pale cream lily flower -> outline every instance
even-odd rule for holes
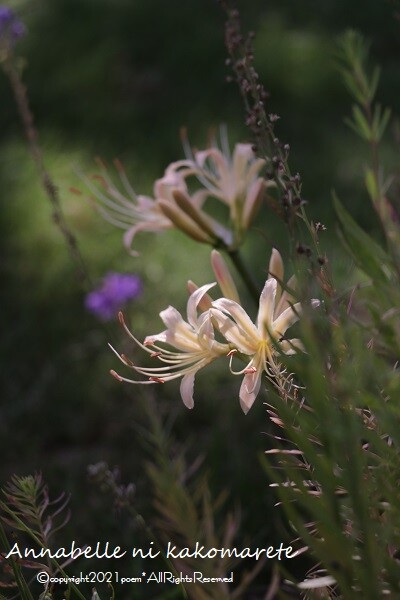
[[[119,354],[111,347],[123,363],[149,379],[146,381],[138,381],[125,378],[113,371],[110,372],[117,380],[137,384],[163,383],[182,377],[180,391],[183,402],[189,409],[194,407],[193,393],[194,381],[197,371],[210,363],[217,358],[228,353],[230,349],[228,344],[221,343],[215,340],[213,326],[209,311],[198,314],[198,307],[203,297],[214,284],[208,284],[194,291],[190,296],[187,303],[187,321],[185,321],[179,312],[171,305],[159,314],[167,329],[159,334],[146,337],[143,344],[138,341],[128,329],[120,312],[120,321],[130,337],[143,349],[153,357],[167,365],[159,367],[140,367],[135,365],[125,356]],[[159,342],[173,348],[172,350],[159,345]]]
[[[208,195],[207,190],[201,189],[190,195],[187,186],[185,179],[179,170],[175,168],[176,163],[172,163],[166,170],[163,177],[157,180],[154,185],[154,198],[136,193],[130,184],[123,167],[119,161],[115,161],[122,186],[122,191],[115,185],[102,161],[97,160],[101,170],[101,174],[95,175],[90,179],[85,178],[86,184],[97,200],[96,207],[103,217],[116,226],[126,230],[124,237],[124,244],[134,256],[138,254],[130,249],[137,232],[158,232],[173,228],[177,228],[196,241],[213,245],[222,244],[229,247],[232,243],[232,233],[202,210],[203,204]],[[93,181],[98,182],[99,186],[94,185]]]
[[[283,371],[276,358],[280,351],[288,356],[302,349],[301,341],[296,338],[288,340],[282,339],[286,332],[301,317],[302,307],[299,302],[293,304],[291,294],[287,291],[283,291],[277,280],[277,276],[283,276],[283,264],[279,254],[276,250],[271,257],[270,268],[270,275],[265,284],[260,297],[257,319],[255,325],[239,303],[227,298],[221,298],[213,302],[211,312],[213,319],[222,335],[240,354],[251,357],[248,363],[241,371],[235,372],[231,369],[232,373],[244,376],[239,395],[243,411],[247,413],[253,404],[259,392],[261,384],[261,377],[264,372],[272,379],[276,379]],[[315,308],[320,304],[319,300],[311,299],[311,306]]]
[[[225,129],[221,128],[221,150],[215,140],[210,148],[200,151],[192,151],[186,137],[183,138],[184,146],[187,160],[175,162],[170,168],[181,173],[186,178],[194,174],[208,192],[209,196],[218,199],[228,206],[233,229],[236,237],[235,244],[240,243],[243,232],[248,229],[256,215],[267,187],[274,186],[274,182],[266,180],[259,175],[265,164],[265,160],[255,156],[251,144],[236,143],[232,154],[230,150]]]
[[[259,175],[266,162],[262,159],[256,158],[250,144],[237,144],[231,154],[225,130],[221,130],[221,151],[215,141],[207,150],[192,152],[186,139],[184,145],[187,158],[170,164],[164,172],[164,176],[154,183],[154,197],[136,194],[129,181],[122,165],[118,160],[114,161],[120,178],[120,185],[115,184],[103,162],[97,159],[101,172],[91,178],[82,177],[96,200],[96,207],[103,217],[116,226],[126,230],[124,237],[124,245],[130,250],[136,234],[140,232],[157,232],[172,228],[178,228],[194,240],[217,247],[235,249],[240,245],[244,233],[250,226],[259,209],[266,188],[275,185],[272,181],[267,181]],[[229,211],[229,227],[225,226],[205,212],[203,206],[207,198],[218,200],[227,206]],[[187,179],[195,177],[202,186],[192,193],[188,188]]]
[[[95,207],[105,220],[118,227],[127,230],[124,239],[125,244],[130,248],[133,239],[138,231],[159,231],[173,227],[172,223],[165,217],[154,199],[148,196],[136,194],[127,177],[122,163],[118,160],[113,161],[120,179],[120,186],[116,185],[110,175],[106,166],[102,160],[97,157],[96,162],[100,168],[100,172],[89,177],[81,176],[87,187],[93,195],[91,199],[96,200]],[[170,177],[165,180],[156,180],[154,187],[154,196],[169,194],[169,187],[175,186],[186,188],[186,184],[178,174],[174,177]],[[78,193],[82,193],[78,190],[72,190]]]

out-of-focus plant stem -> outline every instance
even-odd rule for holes
[[[243,280],[251,297],[258,306],[259,301],[260,292],[257,286],[253,280],[243,261],[241,256],[238,250],[227,250],[228,254],[233,264]]]
[[[11,565],[16,583],[21,593],[22,600],[34,600],[32,595],[26,582],[20,571],[20,567],[15,560],[11,560]],[[0,519],[0,541],[5,550],[11,550],[7,537]]]
[[[9,80],[15,99],[18,110],[28,142],[31,154],[43,188],[49,200],[52,207],[52,218],[55,224],[59,229],[64,238],[71,256],[77,268],[77,274],[82,285],[89,290],[92,287],[89,275],[85,263],[78,246],[76,238],[68,226],[61,206],[58,189],[45,166],[42,152],[37,131],[34,124],[33,114],[30,108],[27,89],[21,78],[18,67],[11,52],[3,63],[3,68]]]

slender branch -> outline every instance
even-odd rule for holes
[[[227,250],[229,256],[238,273],[239,273],[248,290],[250,295],[256,304],[257,306],[259,302],[260,292],[257,286],[253,280],[243,261],[241,256],[238,250]]]
[[[33,600],[33,597],[25,580],[21,572],[20,566],[18,564],[14,559],[11,559],[11,565],[18,588],[21,591],[23,599]],[[10,546],[0,518],[0,541],[2,545],[6,550],[10,551]]]
[[[12,54],[3,63],[4,70],[9,80],[28,142],[32,157],[40,179],[41,184],[49,200],[52,207],[52,220],[59,229],[65,240],[71,256],[77,267],[77,271],[80,282],[90,288],[92,287],[90,278],[83,258],[80,252],[76,238],[69,228],[66,221],[61,205],[58,190],[45,166],[42,152],[37,131],[34,124],[33,114],[30,108],[27,89],[23,82],[16,66]]]

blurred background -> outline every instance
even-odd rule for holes
[[[178,232],[137,236],[138,258],[130,257],[122,246],[122,232],[101,219],[84,198],[70,193],[70,187],[84,187],[78,174],[96,172],[94,157],[100,156],[109,164],[115,156],[122,160],[135,191],[151,195],[153,183],[169,163],[183,157],[178,129],[186,125],[191,143],[204,149],[210,128],[227,123],[231,144],[251,140],[244,124],[244,112],[235,84],[226,82],[223,11],[214,0],[152,0],[42,0],[38,2],[9,2],[28,29],[15,51],[25,60],[23,72],[47,167],[57,185],[68,225],[78,241],[94,288],[109,271],[136,274],[142,279],[143,292],[125,311],[139,340],[164,328],[157,314],[170,304],[184,312],[188,278],[200,285],[213,280],[208,248],[197,245]],[[65,539],[114,539],[117,544],[130,535],[103,496],[87,481],[87,465],[102,461],[119,466],[123,480],[136,482],[140,511],[151,516],[151,498],[143,467],[147,457],[138,426],[147,426],[142,403],[147,401],[147,389],[120,385],[108,373],[119,365],[107,346],[108,340],[139,363],[142,354],[127,341],[115,319],[104,324],[86,310],[83,302],[90,287],[82,285],[64,239],[51,219],[51,206],[39,184],[6,76],[0,73],[0,96],[1,317],[0,481],[4,483],[13,473],[26,474],[41,471],[54,494],[64,490],[71,494],[72,517]],[[280,114],[277,130],[280,139],[290,143],[292,172],[301,172],[310,217],[326,225],[325,241],[336,277],[347,276],[352,265],[342,263],[331,204],[333,188],[356,219],[370,230],[378,229],[363,187],[363,166],[369,153],[343,122],[352,105],[334,64],[335,38],[348,27],[357,28],[371,41],[372,57],[383,69],[378,100],[398,113],[400,93],[400,36],[394,1],[364,0],[362,6],[343,0],[304,0],[299,4],[286,0],[253,0],[242,8],[243,28],[255,30],[255,64],[270,95],[268,112]],[[189,461],[202,454],[213,493],[230,490],[229,506],[242,505],[241,538],[255,543],[291,538],[278,516],[270,518],[274,501],[258,458],[269,445],[269,424],[262,397],[245,418],[238,403],[239,378],[228,378],[225,364],[197,376],[194,411],[189,412],[180,400],[178,383],[151,388],[157,412],[168,421],[174,443],[184,445]],[[285,231],[274,215],[264,212],[243,251],[260,284],[265,276],[272,244],[287,254]],[[388,165],[393,167],[396,130],[391,130],[382,152]],[[268,581],[268,567],[260,577]]]

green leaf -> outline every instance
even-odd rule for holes
[[[366,274],[375,282],[383,283],[387,284],[390,279],[391,261],[386,252],[366,233],[359,226],[345,209],[336,196],[334,196],[334,205],[338,217],[343,238],[350,252],[360,269]]]
[[[342,76],[344,82],[348,90],[355,100],[361,104],[363,104],[365,100],[364,94],[360,92],[359,87],[356,81],[352,72],[344,68],[340,68],[338,69]]]
[[[372,101],[376,93],[380,78],[380,68],[376,66],[373,71],[371,78],[370,84],[369,95],[369,100]]]
[[[367,169],[366,172],[365,178],[365,182],[366,188],[371,199],[373,203],[378,199],[379,195],[379,190],[378,183],[376,179],[376,177],[372,169]]]
[[[391,116],[391,112],[390,108],[386,108],[383,113],[377,132],[377,137],[378,141],[380,140],[384,133],[389,121]]]
[[[357,127],[356,129],[361,137],[368,141],[372,140],[373,134],[373,130],[370,126],[368,122],[366,117],[358,106],[354,105],[352,110],[353,112],[354,123],[355,123]]]
[[[380,140],[385,130],[391,115],[391,112],[389,108],[386,108],[382,115],[382,110],[381,105],[377,104],[375,107],[373,116],[372,127],[373,136],[376,141]]]

